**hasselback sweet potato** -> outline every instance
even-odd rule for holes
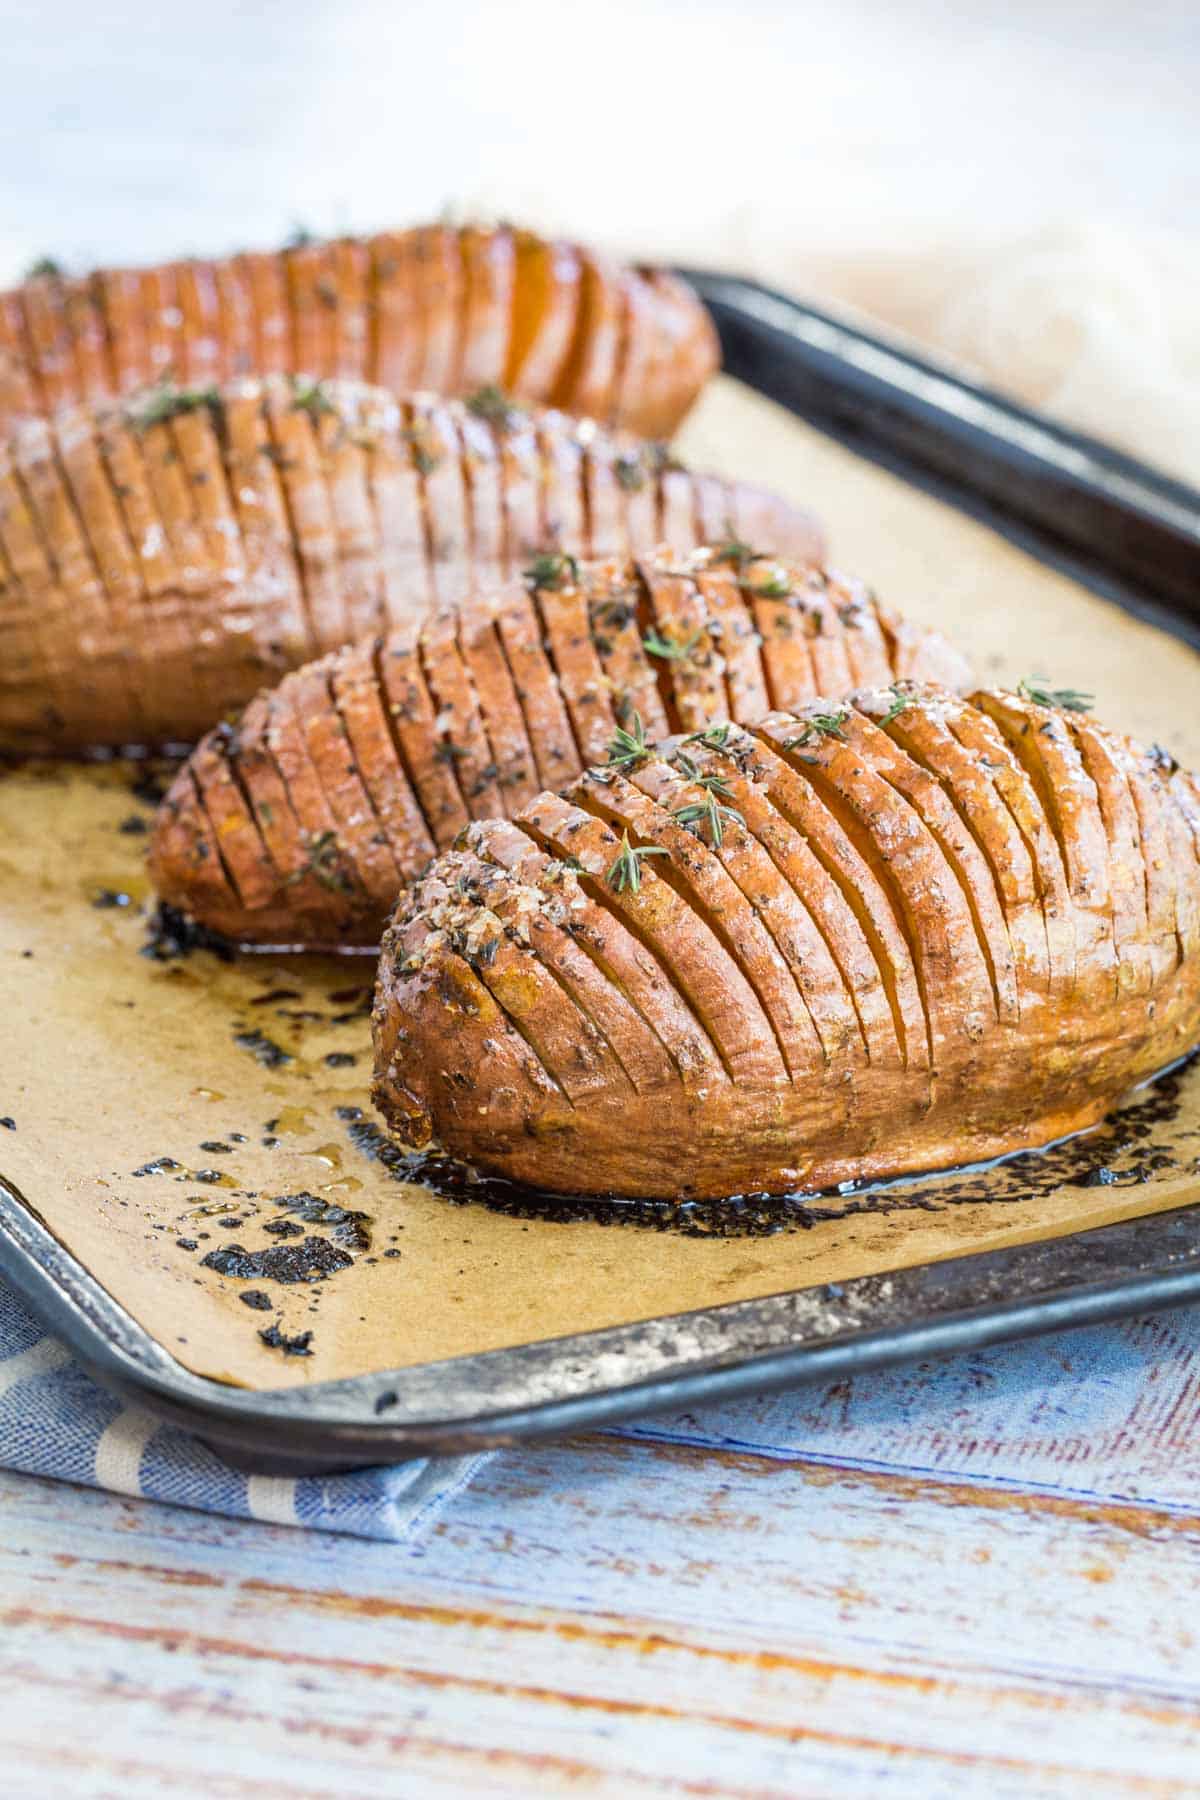
[[[499,582],[543,551],[615,556],[654,546],[670,528],[689,547],[716,531],[750,536],[800,558],[818,554],[821,538],[812,520],[757,489],[684,473],[662,450],[550,411],[526,414],[488,390],[464,403],[419,396],[402,401],[353,381],[309,382],[278,375],[194,390],[161,385],[131,404],[76,407],[16,427],[0,453],[0,749],[65,753],[105,745],[189,742],[269,681],[328,650]]]
[[[50,267],[0,297],[0,421],[103,397],[122,397],[167,375],[190,386],[270,371],[367,380],[403,395],[419,388],[461,396],[490,383],[526,402],[554,406],[655,437],[670,436],[720,359],[714,328],[701,302],[685,284],[663,271],[612,264],[583,248],[503,225],[493,228],[436,225],[354,239],[297,243],[275,254],[253,253],[67,278]]]
[[[565,556],[542,557],[525,577],[309,666],[254,702],[237,728],[222,727],[203,741],[163,802],[152,843],[150,872],[162,897],[232,938],[272,943],[374,943],[399,889],[472,819],[510,816],[543,789],[556,789],[612,756],[640,763],[639,743],[805,702],[835,678],[842,686],[923,678],[964,684],[967,665],[937,634],[904,626],[859,585],[810,567],[755,556],[735,539],[705,550],[578,563]]]
[[[990,689],[963,699],[937,689],[887,687],[770,715],[753,730],[720,727],[590,771],[503,821],[476,821],[407,894],[384,938],[375,1011],[376,1100],[401,1137],[551,1190],[687,1197],[826,1186],[850,1178],[943,1167],[1038,1145],[1095,1123],[1125,1090],[1186,1052],[1200,1036],[1200,786],[1159,751],[1147,752],[1072,709]]]

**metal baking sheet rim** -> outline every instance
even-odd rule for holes
[[[616,1327],[306,1387],[268,1391],[237,1388],[191,1373],[162,1348],[57,1241],[18,1192],[0,1177],[0,1267],[43,1321],[104,1385],[199,1436],[235,1465],[264,1472],[315,1472],[514,1442],[746,1391],[759,1391],[1200,1300],[1200,1204],[1057,1238]],[[796,302],[730,276],[693,276],[719,321],[729,372],[875,459],[898,464],[917,485],[937,484],[952,502],[1036,541],[1047,562],[1067,553],[1076,578],[1193,643],[1200,544],[1200,497],[1151,470]],[[1056,530],[1047,538],[1044,511],[1029,499],[1038,471],[1054,493]],[[1140,583],[1130,588],[1130,551],[1137,547]],[[1107,519],[1107,558],[1097,541],[1098,517]],[[1061,510],[1064,485],[1078,504]]]
[[[568,1430],[602,1426],[656,1410],[864,1371],[919,1356],[944,1354],[1200,1300],[1200,1204],[1063,1237],[616,1327],[301,1388],[266,1391],[232,1387],[189,1372],[155,1342],[51,1235],[16,1191],[0,1178],[0,1270],[19,1283],[30,1305],[105,1386],[196,1434],[236,1465],[272,1473],[305,1473],[502,1445]]]

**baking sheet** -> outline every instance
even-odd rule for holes
[[[355,1108],[369,1121],[369,959],[246,958],[227,965],[205,950],[167,962],[143,956],[151,897],[140,866],[150,809],[132,790],[142,771],[117,764],[106,768],[29,767],[0,776],[0,1119],[0,1171],[124,1307],[190,1369],[229,1381],[266,1388],[391,1368],[732,1301],[1072,1231],[1200,1198],[1200,1064],[1180,1073],[1099,1138],[1047,1159],[824,1202],[775,1235],[688,1235],[642,1227],[509,1216],[398,1180],[369,1153]],[[887,600],[959,637],[987,679],[1037,674],[1096,693],[1102,717],[1200,764],[1196,653],[1042,566],[989,530],[859,459],[732,382],[718,381],[684,434],[681,449],[694,460],[774,484],[827,519],[837,563],[872,580]],[[343,1265],[313,1283],[221,1274],[203,1258],[235,1247],[312,1258],[311,1239],[332,1245],[323,1258]],[[307,1355],[287,1354],[258,1335],[275,1327],[288,1339],[312,1331]],[[245,1292],[264,1295],[263,1311],[243,1303]],[[330,1220],[329,1206],[366,1217]]]

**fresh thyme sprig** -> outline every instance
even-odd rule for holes
[[[746,584],[749,592],[760,597],[769,598],[787,598],[792,592],[792,582],[786,571],[778,566],[765,580],[756,583],[752,582]]]
[[[643,640],[643,646],[647,653],[664,660],[676,662],[685,661],[691,656],[702,639],[704,634],[702,629],[698,628],[685,639],[679,640],[664,637],[656,630],[652,630]]]
[[[467,409],[499,430],[504,430],[510,425],[514,408],[501,388],[494,384],[486,384],[470,395],[465,402]]]
[[[734,793],[721,773],[706,773],[684,750],[677,750],[671,758],[674,767],[691,783],[702,787],[724,798],[732,798]]]
[[[665,848],[653,845],[635,846],[630,843],[627,829],[623,833],[617,856],[607,871],[605,878],[609,886],[619,893],[627,891],[635,893],[640,892],[641,880],[640,860],[647,856],[662,856],[670,854]]]
[[[672,816],[681,826],[688,827],[701,822],[707,822],[712,843],[715,848],[722,848],[727,822],[745,826],[744,816],[736,809],[721,802],[712,788],[706,788],[704,800],[688,803],[672,811]]]
[[[206,409],[219,421],[222,410],[221,396],[215,385],[193,389],[181,388],[165,377],[141,396],[135,396],[127,408],[127,416],[133,428],[141,432],[180,416]]]
[[[315,424],[323,415],[336,415],[336,408],[326,392],[324,381],[292,376],[292,409],[307,412]]]
[[[1033,675],[1020,681],[1017,690],[1019,696],[1027,701],[1044,707],[1082,713],[1091,712],[1094,702],[1094,695],[1070,688],[1052,689],[1046,685],[1046,676]]]
[[[699,732],[691,734],[683,741],[690,743],[698,743],[707,748],[715,750],[723,750],[727,747],[729,736],[733,726],[731,722],[727,721],[712,725]]]
[[[850,716],[849,709],[843,708],[834,713],[820,713],[812,715],[807,719],[801,733],[785,742],[784,749],[791,750],[805,747],[825,737],[831,737],[845,742],[845,735],[842,728]]]
[[[618,724],[607,748],[606,767],[618,769],[628,769],[652,754],[655,747],[645,736],[643,722],[639,713],[634,711],[628,727]]]
[[[635,452],[625,452],[618,455],[614,464],[614,473],[619,486],[626,492],[632,493],[640,491],[645,485],[646,473],[640,455]]]
[[[896,684],[892,684],[889,690],[892,696],[891,704],[880,722],[881,727],[885,727],[913,704],[912,697],[901,691]]]
[[[557,590],[569,583],[573,584],[578,580],[579,566],[576,557],[561,553],[539,554],[524,571],[525,579],[536,588]]]
[[[712,560],[715,564],[724,564],[732,566],[740,572],[747,564],[761,559],[762,554],[748,543],[737,538],[732,522],[727,519],[725,523],[725,529],[728,535],[725,541],[716,546],[713,551]]]
[[[64,271],[59,262],[52,257],[47,255],[39,258],[30,265],[26,272],[24,279],[29,280],[52,277],[61,277]]]

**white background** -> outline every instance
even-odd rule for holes
[[[628,0],[387,5],[378,0],[267,0],[264,4],[0,3],[0,280],[47,252],[74,266],[275,243],[298,221],[317,232],[407,222],[454,205],[528,219],[630,250],[763,270],[788,286],[866,309],[1036,400],[1200,476],[1200,268],[1200,14],[1195,0],[1139,5],[1101,0],[907,0],[787,5],[777,0]]]

